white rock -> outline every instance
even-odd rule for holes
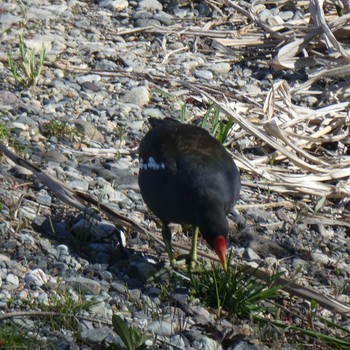
[[[199,339],[194,341],[192,346],[197,349],[214,350],[221,350],[222,348],[220,344],[214,340],[209,338],[205,336],[203,336],[203,337]]]
[[[26,40],[25,42],[26,46],[30,49],[32,49],[36,52],[40,52],[43,47],[44,47],[46,51],[50,51],[52,48],[51,38],[46,38],[42,36],[34,39]]]
[[[216,74],[225,74],[229,72],[231,68],[231,66],[230,64],[226,62],[224,62],[220,63],[212,64],[206,68]]]
[[[316,262],[320,263],[322,265],[326,265],[330,263],[331,261],[331,259],[326,255],[322,253],[318,252],[314,252],[310,255],[312,255],[312,259]]]
[[[267,23],[271,26],[276,26],[284,24],[284,22],[282,18],[278,15],[274,16],[272,16],[267,18]]]
[[[136,87],[125,93],[121,98],[121,102],[127,103],[131,103],[141,107],[149,103],[150,98],[148,89],[143,86],[139,86],[141,87]]]
[[[46,7],[47,10],[54,14],[58,16],[63,14],[68,8],[67,5],[63,4],[59,4],[61,5],[51,5]]]
[[[159,1],[155,0],[143,0],[139,2],[139,8],[142,9],[149,11],[161,11],[163,8],[162,4]]]
[[[13,122],[10,124],[10,128],[13,129],[17,129],[25,131],[29,129],[29,126],[20,122]]]
[[[212,80],[213,78],[213,73],[211,71],[207,70],[195,70],[194,74],[196,78],[208,80]]]
[[[10,285],[12,289],[13,288],[17,288],[19,284],[19,280],[18,276],[15,275],[11,273],[6,276],[6,283]]]
[[[82,76],[76,78],[77,83],[81,84],[85,82],[88,82],[97,83],[101,81],[101,76],[96,74],[91,74]]]
[[[111,11],[121,11],[127,8],[129,4],[128,1],[122,0],[113,0],[115,1],[108,0],[104,0],[106,1],[102,1],[99,5],[102,7],[106,8]]]
[[[25,281],[28,286],[35,286],[40,287],[44,285],[44,284],[48,282],[48,278],[44,272],[43,270],[38,268],[39,269],[35,269],[29,272],[25,275]]]
[[[29,295],[28,290],[24,290],[22,291],[18,294],[18,298],[21,300],[25,300],[27,299]]]
[[[61,244],[56,247],[57,251],[61,254],[69,254],[69,249],[67,245]]]

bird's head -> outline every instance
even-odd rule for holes
[[[223,211],[214,210],[205,213],[207,214],[202,218],[201,223],[199,226],[200,231],[203,237],[211,248],[216,252],[225,271],[227,271],[226,252],[227,243],[228,227],[228,223],[225,215]]]

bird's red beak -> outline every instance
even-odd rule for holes
[[[226,273],[227,271],[226,252],[226,240],[224,236],[218,236],[214,241],[214,247],[215,251],[218,256],[223,267]]]

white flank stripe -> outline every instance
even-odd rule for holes
[[[165,169],[165,163],[161,162],[162,163],[157,163],[153,157],[149,157],[148,162],[145,162],[141,157],[140,160],[140,169],[146,170],[148,169],[157,170],[161,169]]]

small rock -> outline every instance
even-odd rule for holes
[[[207,70],[195,70],[194,75],[196,78],[201,79],[208,80],[212,80],[213,78],[213,73],[211,71]]]
[[[186,17],[188,13],[188,9],[184,8],[175,7],[173,11],[175,16],[181,19],[185,18]]]
[[[95,125],[89,122],[82,120],[75,120],[74,123],[77,128],[83,135],[91,140],[102,143],[103,141],[104,143],[104,137],[101,132],[97,129]]]
[[[230,64],[226,62],[221,62],[223,63],[219,63],[213,64],[207,67],[207,69],[214,73],[218,75],[225,74],[226,74],[231,70],[231,66]]]
[[[256,345],[258,346],[248,343],[250,342],[245,341],[241,341],[233,347],[232,346],[232,350],[267,350],[266,346],[262,345]]]
[[[172,15],[162,11],[158,11],[154,16],[153,15],[154,19],[158,20],[165,25],[168,26],[172,25],[174,20]]]
[[[254,250],[250,248],[247,248],[245,252],[246,254],[246,258],[250,259],[248,260],[259,261],[260,259],[260,258],[258,254],[256,254]]]
[[[6,277],[6,283],[10,288],[10,290],[16,289],[19,285],[19,278],[15,274],[9,273]]]
[[[79,180],[73,180],[68,183],[69,187],[71,187],[73,189],[78,189],[82,191],[88,191],[89,187],[89,183],[87,181]]]
[[[42,269],[34,269],[26,274],[25,277],[25,281],[28,286],[35,286],[40,287],[44,285],[44,284],[48,282],[48,278]]]
[[[68,159],[65,155],[58,151],[54,150],[53,150],[45,153],[43,158],[44,158],[45,161],[50,162],[50,161],[55,162],[61,164],[67,161]]]
[[[98,4],[102,7],[106,8],[111,11],[117,11],[119,12],[127,8],[129,5],[128,1],[124,0],[105,0],[101,2]]]
[[[293,258],[292,264],[293,270],[297,271],[300,268],[304,269],[304,271],[308,271],[309,267],[310,267],[310,263],[300,258],[295,258],[294,260]]]
[[[209,338],[205,336],[202,336],[201,338],[194,341],[192,345],[192,347],[196,348],[196,349],[215,350],[222,350],[222,348],[220,344],[214,340]]]
[[[82,277],[72,277],[66,279],[66,283],[76,290],[78,293],[82,292],[86,292],[91,293],[95,295],[99,294],[101,290],[101,285],[96,281],[88,278]]]
[[[143,0],[139,2],[138,7],[143,10],[152,11],[161,11],[163,8],[162,4],[159,1],[155,0]]]
[[[135,26],[138,27],[142,27],[140,28],[151,26],[161,26],[161,24],[159,20],[153,19],[144,19],[140,18],[135,21]]]
[[[90,329],[86,329],[82,330],[80,334],[81,338],[88,342],[88,343],[95,344],[100,344],[105,341],[108,337],[112,336],[112,337],[116,336],[110,327],[99,327],[101,328]]]
[[[143,86],[139,86],[141,87],[136,87],[125,93],[121,98],[121,102],[126,103],[131,103],[141,107],[149,103],[150,98],[149,93],[147,88]]]
[[[281,11],[280,13],[279,11],[279,16],[285,21],[291,20],[294,16],[294,12],[292,11]]]
[[[86,83],[86,82],[95,83],[95,84],[101,81],[101,76],[96,74],[91,74],[89,75],[85,75],[77,77],[76,82],[77,80],[77,83],[81,85],[81,84]]]
[[[270,26],[274,26],[283,25],[284,23],[283,19],[278,15],[274,16],[270,16],[267,18],[267,22]]]
[[[325,254],[318,252],[313,252],[311,253],[312,259],[316,262],[317,262],[322,265],[326,265],[330,263],[331,261],[331,259]]]
[[[183,336],[179,334],[173,335],[170,339],[169,343],[179,349],[183,349],[189,344],[186,344]]]
[[[171,323],[161,320],[156,320],[158,321],[153,321],[149,323],[147,327],[148,331],[154,334],[155,335],[161,336],[165,336],[169,337],[172,334],[173,330],[173,326]]]
[[[161,110],[157,108],[152,108],[153,107],[149,108],[145,108],[142,113],[145,116],[149,117],[160,118],[160,119],[164,118],[164,115]]]

